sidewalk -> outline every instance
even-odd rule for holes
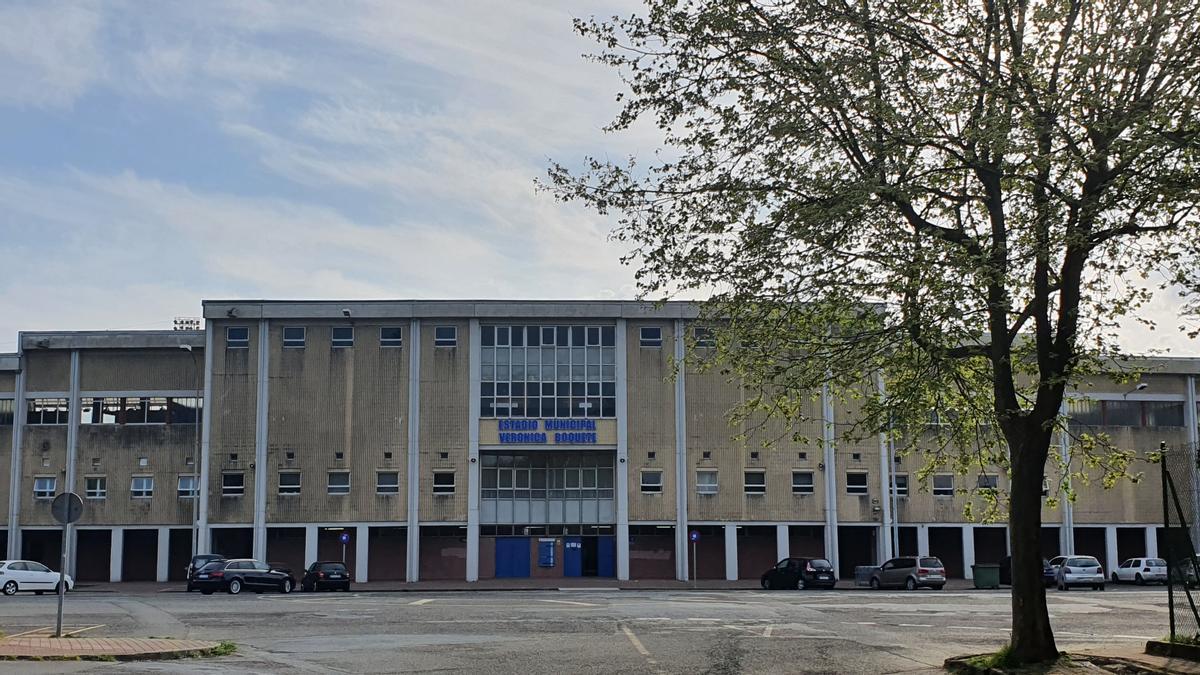
[[[488,579],[472,582],[454,580],[413,582],[393,581],[377,581],[351,584],[354,592],[409,592],[414,593],[492,591],[623,590],[646,591],[678,591],[761,590],[758,580],[703,580],[684,582],[673,580],[642,580],[620,581],[604,578],[570,578],[526,579]],[[162,583],[148,582],[96,583],[79,583],[72,593],[103,593],[146,594],[160,592],[185,592],[185,583],[179,581]],[[975,588],[971,580],[952,579],[948,581],[945,588],[949,591],[961,591]],[[838,583],[837,589],[870,592],[868,588],[856,587],[849,580]],[[1006,587],[997,592],[1008,592]],[[923,589],[922,593],[935,593]]]
[[[61,638],[25,636],[0,639],[0,660],[76,660],[129,660],[173,658],[198,655],[211,655],[220,647],[220,643],[208,641],[149,638],[107,638],[67,637]]]
[[[1164,673],[1174,673],[1188,675],[1200,675],[1200,663],[1183,659],[1151,655],[1144,653],[1144,643],[1140,644],[1115,644],[1079,652],[1072,652],[1071,657],[1104,660],[1109,660],[1125,664],[1129,664],[1141,669],[1145,672]]]

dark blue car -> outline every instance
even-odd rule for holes
[[[1049,561],[1043,559],[1042,568],[1042,580],[1044,585],[1049,586],[1056,584],[1056,566]],[[999,574],[1001,584],[1006,585],[1011,585],[1011,558],[1006,556],[999,563],[1000,567]]]

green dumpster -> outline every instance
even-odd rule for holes
[[[997,589],[1000,587],[999,576],[1000,565],[996,563],[991,563],[987,564],[976,564],[972,565],[974,585],[976,589]]]

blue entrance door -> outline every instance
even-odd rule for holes
[[[530,576],[531,548],[531,540],[527,537],[504,537],[495,539],[496,548],[495,565],[497,578],[526,578]]]
[[[565,537],[563,557],[564,561],[564,577],[578,577],[582,576],[582,537]]]
[[[597,570],[598,577],[615,577],[615,560],[616,556],[615,549],[615,536],[600,536],[598,541]]]

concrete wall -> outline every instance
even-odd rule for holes
[[[465,522],[467,518],[467,502],[469,457],[470,363],[470,332],[466,320],[428,320],[421,323],[421,363],[419,448],[420,490],[419,517],[422,522]],[[455,471],[456,488],[454,495],[433,495],[432,487],[434,469]],[[434,347],[434,333],[436,326],[455,326],[457,330],[457,346],[453,348]],[[422,566],[426,555],[422,550]],[[445,460],[439,455],[447,452]]]
[[[210,434],[209,468],[211,479],[207,487],[209,498],[209,521],[213,523],[248,523],[253,521],[254,487],[254,474],[250,466],[255,460],[256,399],[258,352],[258,322],[249,320],[213,321],[212,388],[210,401],[206,401],[205,414],[209,416]],[[245,473],[245,491],[241,498],[221,498],[221,476],[224,471],[239,471]],[[226,349],[226,328],[230,326],[247,326],[249,334],[249,347],[245,349]]]
[[[675,384],[672,378],[673,324],[669,321],[628,321],[626,333],[628,436],[629,517],[631,521],[648,520],[672,520],[675,514],[676,483],[675,478]],[[663,488],[661,494],[644,494],[640,491],[641,469],[662,470]],[[639,347],[639,334],[641,326],[656,326],[662,329],[663,344],[661,348]],[[656,454],[652,460],[647,454],[651,452]]]

